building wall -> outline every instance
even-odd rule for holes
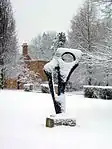
[[[23,49],[23,53],[24,61],[27,65],[27,67],[31,70],[29,71],[34,71],[35,73],[39,73],[42,79],[42,81],[46,81],[47,79],[46,75],[45,74],[43,69],[45,64],[48,62],[40,60],[35,60],[35,61],[31,59],[31,58],[28,53],[28,47],[27,43],[23,43],[22,47]]]
[[[10,89],[17,89],[18,87],[17,80],[15,79],[10,78],[6,80],[5,81],[5,88]],[[19,89],[23,89],[23,83],[21,83],[19,87],[21,88]]]
[[[39,73],[42,79],[42,81],[46,81],[47,79],[46,75],[45,74],[43,69],[45,64],[48,62],[45,61],[26,61],[27,67],[28,67],[30,71],[34,71],[35,73]]]

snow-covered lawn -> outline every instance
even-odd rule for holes
[[[70,94],[66,94],[66,105],[67,115],[76,118],[77,126],[75,127],[60,126],[52,128],[45,128],[45,118],[51,114],[54,114],[54,109],[52,100],[50,94],[35,93],[20,91],[4,91],[0,91],[0,149],[112,149],[112,101],[110,100],[90,99],[86,99],[81,95]]]

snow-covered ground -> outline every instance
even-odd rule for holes
[[[58,126],[53,128],[45,128],[45,118],[51,114],[54,114],[54,109],[52,100],[50,94],[35,93],[20,91],[4,91],[0,91],[0,149],[112,149],[112,100],[88,99],[84,99],[83,95],[76,94],[66,94],[66,105],[67,115],[71,117],[76,118],[77,126],[75,127],[62,126]]]

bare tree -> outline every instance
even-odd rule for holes
[[[96,6],[92,1],[88,0],[86,0],[82,8],[81,7],[77,15],[73,17],[73,19],[71,21],[71,28],[69,32],[68,33],[68,38],[69,46],[70,48],[74,48],[79,49],[85,53],[90,54],[90,55],[96,52],[97,50],[97,43],[100,42],[100,41],[103,36],[101,37],[99,33],[100,33],[100,23],[97,18],[97,15]],[[89,85],[91,85],[93,77],[92,76],[94,72],[92,71],[95,70],[91,67],[94,67],[94,59],[90,58],[92,57],[85,56],[83,60],[82,61],[82,67],[81,71],[85,71],[84,69],[88,70],[87,71],[85,75],[86,75],[86,79]]]
[[[97,18],[97,13],[95,4],[93,3],[89,0],[86,0],[82,8],[80,8],[80,9],[76,16],[73,17],[71,21],[71,27],[69,32],[68,33],[69,47],[76,48],[80,49],[85,52],[86,51],[90,52],[94,50],[94,44],[100,40],[99,37],[99,29],[100,27],[99,22]]]
[[[97,2],[93,0],[86,0],[84,4],[77,14],[71,21],[71,27],[69,33],[68,31],[68,35],[69,47],[74,48],[80,49],[81,50],[85,53],[82,60],[81,59],[81,64],[78,70],[78,72],[74,72],[74,76],[72,76],[72,83],[75,79],[75,83],[78,84],[80,82],[82,83],[80,84],[99,85],[107,85],[109,81],[107,80],[111,74],[111,70],[112,66],[110,62],[112,57],[112,34],[111,25],[112,27],[111,19],[107,18],[101,16],[103,15],[99,15],[100,5],[98,5],[99,1],[97,0]],[[80,79],[81,79],[78,83],[76,81]],[[81,73],[81,76],[77,75]],[[83,79],[83,84],[82,82]]]

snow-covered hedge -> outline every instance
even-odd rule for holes
[[[33,90],[33,84],[24,84],[24,91],[28,91],[29,92]]]
[[[49,93],[49,88],[48,84],[41,84],[41,89],[42,93]]]
[[[84,96],[88,98],[97,98],[111,100],[112,98],[112,87],[110,86],[84,86]]]

